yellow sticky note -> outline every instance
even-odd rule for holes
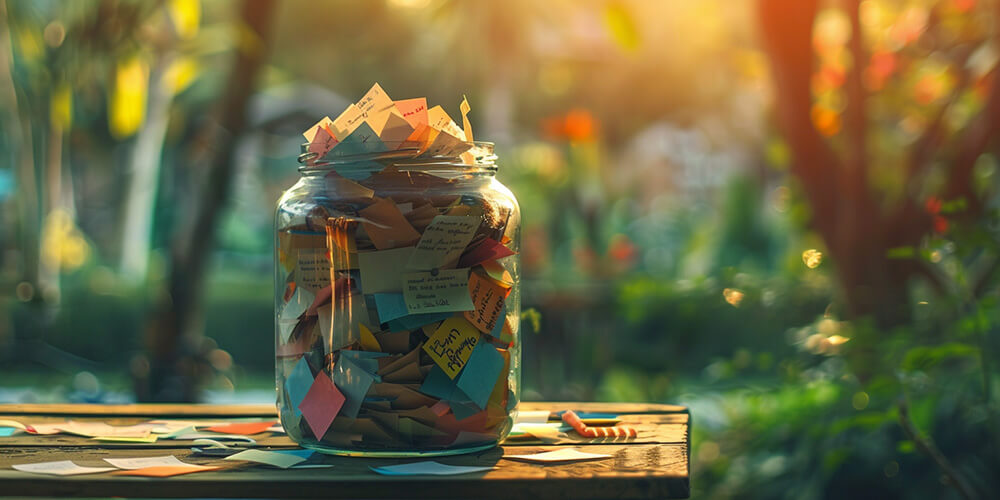
[[[452,317],[442,323],[424,345],[423,348],[428,354],[445,372],[451,378],[455,378],[468,361],[473,349],[479,340],[480,333],[477,328],[462,317]]]
[[[464,315],[476,328],[485,333],[491,333],[498,320],[502,320],[501,314],[504,310],[505,300],[511,289],[503,286],[487,278],[482,277],[476,273],[472,273],[468,281],[469,290],[474,309],[465,311]]]
[[[471,111],[471,107],[468,102],[466,97],[463,94],[463,100],[460,106],[460,110],[462,114],[464,132],[465,136],[465,140],[471,142],[474,140],[472,130],[471,123],[468,117],[468,113]]]
[[[359,323],[360,337],[360,343],[363,350],[370,351],[376,351],[381,352],[381,346],[371,331],[366,325]]]

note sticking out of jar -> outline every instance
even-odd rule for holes
[[[439,105],[428,109],[425,98],[394,101],[377,85],[335,119],[325,118],[304,133],[307,141],[299,158],[301,178],[279,199],[275,220],[275,334],[277,407],[287,435],[303,446],[327,453],[364,456],[427,456],[465,453],[491,448],[506,437],[513,423],[520,392],[520,302],[519,271],[520,211],[514,195],[496,179],[496,157],[491,143],[465,141],[471,134],[466,100],[461,107],[463,127],[459,127]]]

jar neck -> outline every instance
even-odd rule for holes
[[[474,142],[472,148],[458,156],[426,156],[413,148],[335,157],[327,157],[317,160],[316,154],[308,151],[308,144],[303,144],[303,152],[298,159],[300,166],[298,170],[304,178],[320,177],[332,172],[336,172],[348,178],[358,179],[388,170],[406,173],[423,173],[443,178],[494,177],[498,167],[496,163],[497,157],[494,153],[494,144],[486,142]]]

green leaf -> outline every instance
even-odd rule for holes
[[[955,342],[934,346],[922,346],[913,348],[906,352],[902,366],[906,370],[910,371],[917,370],[924,370],[932,367],[946,360],[953,358],[971,357],[976,356],[979,350],[975,347],[967,344]]]
[[[905,259],[914,258],[916,255],[916,249],[911,246],[904,246],[902,247],[898,247],[892,248],[887,250],[886,257],[890,259]]]

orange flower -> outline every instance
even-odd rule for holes
[[[596,136],[597,126],[597,121],[589,111],[578,109],[570,111],[564,115],[543,119],[542,126],[545,135],[551,139],[560,140],[567,140],[571,142],[588,142],[594,140]]]

